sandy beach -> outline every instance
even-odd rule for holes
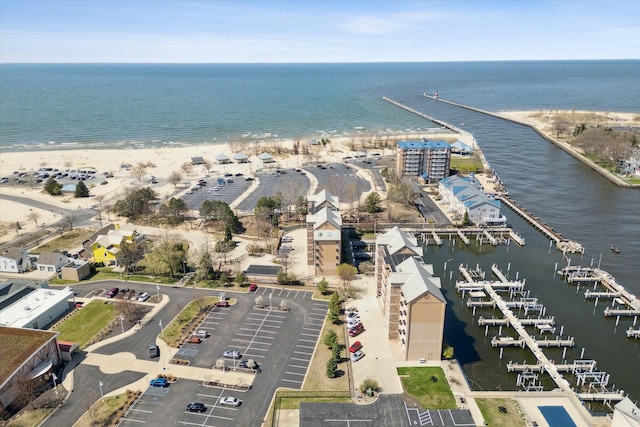
[[[15,237],[15,223],[20,221],[21,235],[58,220],[61,214],[55,207],[62,210],[87,208],[97,203],[96,196],[102,196],[102,205],[111,205],[132,188],[148,185],[151,175],[159,182],[153,185],[154,190],[161,196],[172,194],[178,189],[186,191],[205,175],[221,176],[227,173],[242,173],[249,176],[264,168],[293,168],[312,161],[329,162],[341,161],[345,156],[353,156],[361,147],[364,137],[331,138],[330,144],[309,146],[309,154],[293,154],[294,140],[279,140],[247,143],[243,145],[226,143],[220,144],[153,147],[134,146],[115,149],[65,148],[48,147],[37,151],[25,151],[3,152],[0,158],[0,177],[12,177],[17,172],[33,173],[43,167],[65,170],[95,169],[95,178],[85,181],[92,197],[75,199],[73,195],[51,196],[42,190],[42,184],[30,185],[18,185],[4,184],[0,188],[0,244]],[[596,122],[604,126],[640,126],[640,113],[572,111],[551,110],[547,111],[500,111],[499,115],[532,125],[546,133],[553,135],[554,117],[561,113],[568,120]],[[403,139],[416,139],[426,137],[430,139],[442,139],[452,142],[458,139],[473,146],[473,134],[430,133],[387,136],[391,142],[387,148],[369,148],[368,152],[389,155],[395,154],[395,141]],[[249,163],[218,164],[214,158],[221,153],[231,157],[240,151],[249,156]],[[190,171],[183,170],[184,163],[191,164],[191,157],[201,157],[211,162],[209,171],[204,165],[193,166]],[[133,167],[141,163],[148,165],[143,176],[139,180],[125,165]],[[256,156],[266,151],[273,155],[276,162],[265,166]],[[182,180],[176,187],[168,181],[169,175],[176,171],[182,173]],[[38,226],[28,216],[33,212],[39,213]],[[47,207],[38,207],[38,202],[46,203]],[[29,204],[24,204],[24,199],[32,200]],[[106,173],[113,174],[112,178],[106,178]],[[300,144],[309,144],[305,138]]]

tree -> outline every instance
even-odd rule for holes
[[[375,392],[379,391],[379,383],[375,380],[366,378],[364,382],[360,384],[359,389],[361,393],[366,394],[368,390]]]
[[[337,270],[338,274],[343,281],[343,285],[348,285],[353,280],[354,280],[357,274],[357,270],[355,266],[345,263],[338,265]]]
[[[332,329],[329,329],[325,334],[323,338],[323,344],[328,347],[327,348],[331,349],[338,345],[338,336],[336,332]]]
[[[117,261],[120,266],[124,267],[125,272],[133,272],[137,263],[144,258],[144,245],[134,241],[130,243],[125,242],[121,245],[120,250],[116,257]]]
[[[360,263],[358,267],[360,271],[360,273],[365,274],[372,273],[375,269],[375,268],[374,264],[368,261],[365,261]]]
[[[73,230],[73,226],[77,218],[76,216],[72,214],[68,214],[63,218],[63,222],[68,226],[71,231]]]
[[[212,163],[210,159],[204,158],[202,164],[206,171],[207,172],[209,172],[211,169],[213,164]]]
[[[160,206],[160,212],[161,214],[169,219],[170,223],[174,224],[178,224],[184,221],[184,214],[188,211],[188,207],[186,203],[181,199],[172,198],[166,203]]]
[[[44,190],[51,195],[60,195],[62,186],[57,181],[52,178],[49,178],[46,182],[44,186]]]
[[[238,271],[235,276],[235,282],[241,285],[245,282],[246,278],[246,276],[244,272],[240,271]]]
[[[181,165],[181,170],[187,175],[189,175],[193,170],[193,166],[191,163],[187,162],[186,162]]]
[[[147,215],[151,213],[151,209],[150,202],[156,198],[156,192],[148,187],[137,189],[138,190],[133,190],[122,199],[117,201],[112,210],[117,214],[131,219],[135,219],[141,216]]]
[[[308,213],[308,202],[306,197],[304,196],[299,196],[296,202],[296,207],[295,205],[296,213],[301,217],[305,217]]]
[[[142,163],[138,163],[138,164],[132,167],[130,171],[130,175],[140,183],[146,174],[146,172],[147,166],[146,165]]]
[[[173,186],[174,184],[174,188],[177,188],[177,186],[182,180],[182,174],[178,171],[174,171],[169,175],[168,179],[168,183],[169,181]]]
[[[366,197],[365,202],[364,210],[368,213],[376,213],[380,211],[380,209],[379,205],[381,201],[380,195],[376,192],[372,192]]]
[[[74,197],[78,198],[85,197],[89,197],[89,190],[86,186],[83,181],[81,181],[76,184],[75,194],[74,192]]]
[[[443,353],[443,357],[448,360],[451,359],[453,359],[454,355],[454,347],[450,346],[448,346],[444,349]]]
[[[31,211],[28,215],[28,219],[33,220],[36,226],[37,228],[38,226],[38,220],[40,219],[41,215],[36,211]]]
[[[168,271],[171,277],[175,277],[186,261],[186,249],[185,245],[177,240],[177,238],[171,235],[167,235],[162,237],[152,252],[146,256],[147,258],[155,262],[154,268],[158,271],[162,271],[161,267],[165,267],[164,271]]]
[[[213,221],[217,224],[219,229],[223,230],[229,227],[232,233],[237,231],[240,224],[237,217],[226,202],[217,200],[205,200],[200,207],[199,214],[207,221]]]
[[[326,368],[326,373],[327,377],[331,378],[335,378],[337,374],[337,361],[332,357],[328,360]]]
[[[197,257],[196,279],[200,280],[215,279],[215,269],[212,256],[208,248],[205,245],[201,250]]]
[[[321,281],[318,283],[317,288],[319,292],[323,295],[326,295],[328,292],[328,283],[326,279],[326,278],[323,277]]]

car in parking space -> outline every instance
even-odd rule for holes
[[[150,297],[148,293],[144,292],[138,295],[137,301],[142,302],[147,301]]]
[[[202,339],[196,335],[191,335],[187,340],[188,343],[192,343],[199,344],[202,342]]]
[[[114,298],[119,292],[120,291],[119,288],[115,287],[113,288],[111,288],[105,295],[105,297],[110,298]]]
[[[237,351],[232,350],[228,350],[223,352],[223,356],[224,358],[233,359],[239,359],[243,356]]]
[[[186,409],[187,412],[204,412],[208,409],[206,407],[203,403],[195,402],[191,402],[187,404]]]
[[[361,322],[359,319],[355,318],[353,319],[348,319],[347,322],[347,328],[350,329],[351,329],[361,323]]]
[[[200,338],[204,339],[209,337],[209,335],[208,331],[204,330],[198,330],[194,335]]]
[[[356,351],[356,352],[352,354],[351,359],[352,362],[356,362],[363,358],[366,355],[361,351]]]
[[[350,329],[349,329],[348,333],[350,337],[354,337],[358,335],[363,332],[364,332],[364,327],[360,322],[360,324]]]
[[[359,316],[360,315],[356,312],[352,312],[347,312],[347,317],[349,320],[353,319],[357,319]]]
[[[229,302],[225,300],[222,300],[217,302],[214,304],[218,307],[230,307],[230,306]]]
[[[362,345],[360,341],[355,341],[349,348],[349,352],[354,353],[361,349],[362,349]]]
[[[253,292],[257,290],[258,289],[258,285],[254,284],[250,284],[249,289],[249,291]]]
[[[241,405],[242,401],[239,399],[235,397],[227,396],[228,397],[224,397],[219,400],[219,404],[224,406],[237,407]]]
[[[252,359],[248,359],[250,360],[242,360],[238,365],[238,367],[242,368],[251,369],[259,371],[260,369],[260,365]]]
[[[155,387],[169,387],[169,382],[164,378],[155,378],[150,381],[150,386]]]

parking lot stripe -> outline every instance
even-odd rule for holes
[[[142,423],[146,423],[146,421],[133,419],[131,418],[123,418],[123,420],[124,420],[132,422]]]
[[[129,412],[140,412],[149,413],[153,413],[153,411],[140,409],[134,408],[133,408],[129,410],[131,411]]]
[[[307,362],[307,364],[310,360],[311,359],[306,359],[296,358],[292,357],[291,360],[301,361],[303,362]]]
[[[294,347],[307,348],[311,349],[315,348],[315,346],[311,346],[301,345],[298,344]]]
[[[305,373],[300,373],[290,372],[286,371],[285,374],[293,375],[304,376],[307,374]]]
[[[302,354],[311,356],[313,353],[302,352],[300,351],[293,351],[293,353],[298,354]]]
[[[317,337],[318,335],[316,334],[304,333],[299,334],[302,336],[308,336]]]
[[[307,369],[307,366],[296,365],[288,364],[287,365],[288,367],[304,369]]]
[[[302,384],[302,381],[293,380],[285,379],[283,377],[282,381],[287,382],[295,383],[300,384]]]

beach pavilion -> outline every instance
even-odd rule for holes
[[[258,157],[259,160],[266,164],[267,163],[274,163],[275,161],[272,155],[266,152],[262,152]]]
[[[249,161],[249,159],[247,155],[241,152],[238,152],[240,153],[236,153],[233,157],[233,160],[237,162],[238,163],[248,163]]]
[[[215,160],[219,163],[217,164],[226,164],[231,163],[231,160],[229,156],[223,153],[221,153],[215,156]]]

